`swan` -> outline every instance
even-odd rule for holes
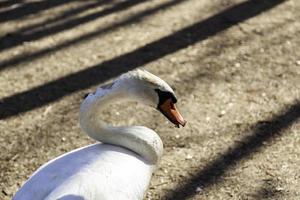
[[[98,141],[97,143],[71,151],[52,160],[40,167],[27,181],[18,191],[13,198],[13,200],[139,200],[143,199],[150,182],[151,177],[163,153],[163,144],[157,133],[147,127],[141,126],[125,126],[117,127],[104,123],[101,119],[101,112],[109,105],[123,100],[140,102],[157,109],[166,117],[179,128],[179,125],[183,126],[187,123],[180,114],[174,105],[177,100],[173,90],[167,83],[158,77],[144,70],[139,69],[125,73],[111,83],[104,86],[99,86],[94,93],[88,94],[83,101],[80,107],[79,118],[79,123],[82,130],[92,138]]]

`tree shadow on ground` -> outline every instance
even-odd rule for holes
[[[45,10],[56,7],[73,2],[78,0],[54,0],[34,1],[28,2],[26,3],[22,1],[18,0],[12,0],[11,2],[9,1],[2,2],[0,5],[2,7],[6,7],[10,6],[13,8],[2,11],[0,11],[0,23],[3,22],[7,22],[7,21],[19,19],[28,15],[30,15]],[[14,6],[12,5],[17,4],[20,3],[20,6]]]
[[[47,83],[29,90],[4,98],[0,100],[0,119],[4,119],[24,112],[29,111],[60,99],[61,98],[72,93],[104,82],[123,73],[141,66],[175,52],[205,39],[229,28],[235,25],[270,9],[283,2],[282,0],[265,0],[257,1],[251,0],[239,4],[225,10],[203,21],[198,22],[192,25],[182,29],[170,35],[153,42],[131,52],[122,55],[97,65],[92,66],[88,68],[78,72]]]
[[[27,39],[34,39],[34,33],[38,32],[39,33],[48,29],[48,27],[52,27],[56,25],[57,23],[61,23],[67,19],[74,16],[93,8],[95,8],[107,3],[111,2],[111,0],[102,0],[100,1],[93,1],[91,2],[89,1],[83,5],[75,8],[70,9],[48,20],[30,25],[20,28],[12,32],[10,32],[0,38],[0,41],[9,40],[11,40],[15,38],[13,37],[18,37],[24,35],[25,35],[30,38]],[[17,38],[20,44],[21,42],[26,41],[26,38]],[[18,45],[16,41],[10,42],[12,41],[7,41],[10,43],[14,43],[9,45],[12,46],[13,44]],[[5,43],[4,45],[2,41],[0,48],[1,49],[5,48]],[[28,35],[29,32],[30,36],[30,37]],[[46,33],[43,35],[46,36]]]
[[[205,167],[193,175],[192,178],[186,181],[173,191],[166,194],[166,199],[178,200],[182,200],[190,198],[197,194],[197,186],[204,190],[215,184],[221,180],[223,174],[232,167],[242,160],[247,158],[254,153],[260,150],[264,146],[263,144],[273,138],[281,136],[284,130],[288,128],[292,124],[299,120],[300,116],[300,103],[296,101],[296,103],[292,105],[285,111],[269,120],[264,121],[260,121],[254,126],[254,130],[252,135],[244,137],[238,144],[232,147],[226,152],[210,163]]]
[[[153,8],[148,9],[139,13],[135,14],[128,18],[119,22],[110,25],[93,32],[80,36],[59,44],[46,48],[39,50],[33,53],[18,55],[20,56],[15,56],[14,58],[10,59],[0,62],[0,71],[8,67],[12,67],[17,65],[18,64],[28,61],[32,61],[52,52],[64,49],[70,46],[75,45],[90,39],[101,36],[103,34],[107,33],[116,29],[120,27],[125,26],[129,24],[135,23],[139,21],[148,16],[152,15],[157,12],[179,4],[180,3],[187,1],[188,0],[174,0],[159,5]],[[115,8],[111,8],[105,11],[106,12],[107,12],[112,9],[117,9]],[[63,15],[68,15],[68,13],[64,13]],[[120,10],[120,6],[119,4],[119,8]]]
[[[26,27],[18,31],[9,33],[9,34],[1,38],[0,37],[0,41],[9,40],[6,42],[2,42],[2,45],[0,45],[0,50],[9,49],[23,43],[24,41],[28,42],[43,38],[44,37],[61,32],[66,30],[71,29],[83,24],[105,16],[114,13],[124,10],[137,5],[138,4],[146,2],[142,0],[131,0],[129,1],[122,1],[113,5],[113,6],[98,12],[95,12],[84,16],[72,18],[70,19],[66,19],[66,15],[72,16],[77,13],[78,9],[72,12],[72,10],[63,15],[63,18],[61,17],[56,18],[56,19],[41,23],[37,28],[32,27],[26,28]],[[111,0],[103,0],[98,2],[94,2],[82,7],[86,9],[90,8],[94,8],[103,4],[111,2]],[[85,11],[82,8],[78,10],[81,11]]]

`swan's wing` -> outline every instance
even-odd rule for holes
[[[73,198],[79,200],[80,198],[87,199],[115,199],[141,199],[148,186],[151,176],[153,168],[145,163],[141,158],[132,152],[122,148],[109,145],[100,144],[96,144],[73,151],[57,158],[47,163],[37,170],[16,194],[13,200],[37,200],[69,199]],[[117,194],[111,198],[109,197],[113,194]]]

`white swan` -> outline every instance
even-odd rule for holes
[[[161,139],[153,130],[142,126],[114,127],[106,124],[100,120],[101,116],[101,111],[108,105],[124,99],[137,101],[156,108],[162,112],[169,120],[179,127],[180,123],[183,127],[186,122],[178,112],[174,105],[177,101],[173,91],[167,83],[149,72],[141,70],[135,70],[124,74],[117,79],[112,83],[103,87],[97,88],[96,92],[87,96],[83,102],[80,109],[80,124],[82,129],[91,137],[100,142],[99,143],[78,149],[63,155],[48,162],[38,169],[14,196],[13,200],[142,200],[147,189],[153,172],[163,152],[163,145]]]

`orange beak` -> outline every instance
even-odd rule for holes
[[[176,108],[174,103],[173,103],[171,99],[167,99],[163,104],[159,105],[158,109],[162,112],[162,114],[166,117],[174,124],[179,128],[180,127],[179,125],[183,126],[184,127],[186,123],[186,122]]]

